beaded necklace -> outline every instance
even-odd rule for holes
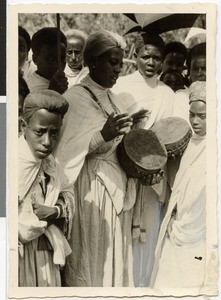
[[[82,84],[82,87],[88,91],[92,97],[93,100],[97,103],[104,114],[107,118],[108,118],[110,114],[107,112],[96,96],[87,86],[83,86]],[[114,114],[118,114],[118,111],[116,106],[111,99],[109,93],[107,92],[108,99],[112,107],[114,112],[116,113]]]

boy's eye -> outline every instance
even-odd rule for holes
[[[51,134],[52,137],[57,137],[59,133],[59,131],[55,130],[57,131],[52,131]]]
[[[192,118],[194,117],[194,114],[190,113],[189,112],[189,117]]]
[[[56,62],[57,60],[57,58],[55,57],[49,57],[48,61],[49,59],[49,62]]]
[[[206,119],[206,114],[203,114],[199,116],[201,119]]]
[[[37,136],[40,136],[44,133],[40,130],[34,130],[34,131]]]

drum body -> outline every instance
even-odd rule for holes
[[[150,129],[151,130],[156,133],[159,139],[165,146],[167,150],[168,158],[182,155],[187,146],[192,135],[192,131],[190,125],[184,119],[176,117],[169,117],[171,118],[166,118],[159,121],[154,124]]]
[[[167,154],[165,146],[160,142],[155,133],[149,130],[141,129],[134,129],[124,136],[120,144],[118,145],[117,152],[119,162],[122,168],[126,173],[128,177],[139,178],[148,175],[152,174],[157,173],[163,168],[166,163],[167,159]]]

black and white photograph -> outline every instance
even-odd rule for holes
[[[181,5],[173,4],[149,5],[49,4],[9,5],[8,44],[7,54],[8,68],[8,175],[9,197],[8,213],[10,258],[9,263],[9,297],[21,299],[32,297],[104,297],[218,296],[217,170],[215,53],[216,39],[216,5],[190,3]]]

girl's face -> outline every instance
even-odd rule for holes
[[[206,105],[204,102],[200,101],[195,101],[190,104],[189,115],[189,119],[192,127],[194,131],[197,135],[202,136],[206,134]]]
[[[120,48],[116,47],[111,49],[99,57],[94,60],[94,64],[90,68],[90,75],[93,80],[100,85],[106,88],[111,88],[116,82],[118,78],[121,71],[122,66],[123,54],[123,50]]]
[[[146,45],[142,47],[139,51],[137,55],[137,66],[139,70],[140,73],[144,76],[150,78],[157,74],[161,70],[162,62],[162,55],[159,49],[153,45],[149,44],[151,45]]]
[[[60,130],[62,123],[62,118],[60,114],[50,112],[45,109],[40,109],[33,114],[28,123],[25,123],[24,130],[24,136],[35,158],[39,159],[43,159],[50,155],[54,149],[58,139]]]
[[[191,62],[190,69],[190,79],[192,83],[196,81],[206,81],[206,57],[204,56],[200,56],[193,58]]]

